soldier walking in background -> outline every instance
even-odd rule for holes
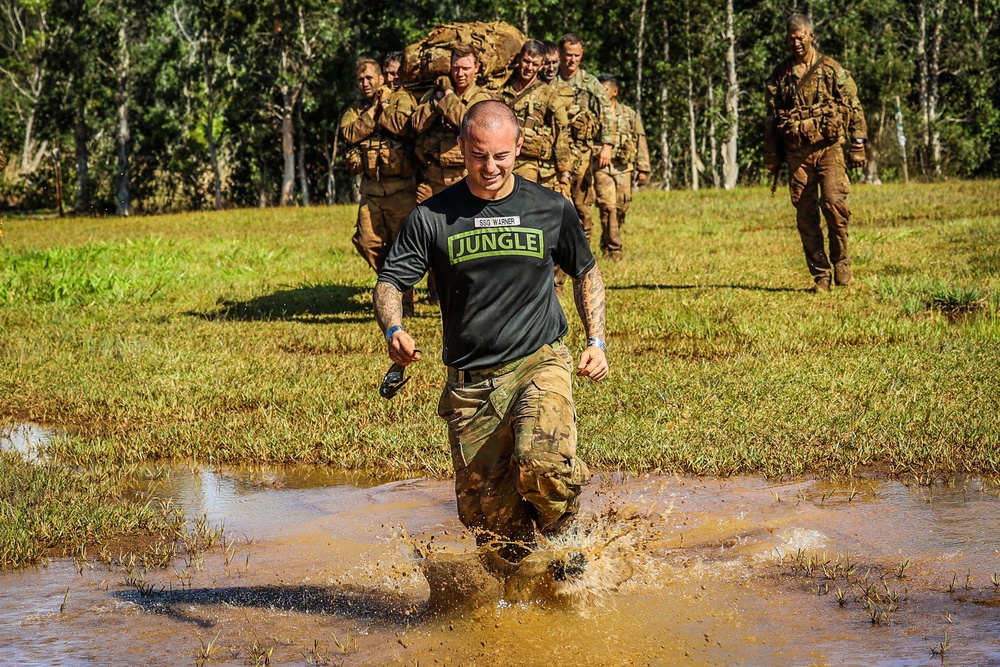
[[[610,164],[612,155],[611,120],[611,106],[605,89],[594,76],[587,73],[580,66],[584,53],[583,41],[575,34],[565,34],[559,42],[560,64],[557,80],[565,84],[572,90],[573,96],[567,106],[571,131],[571,149],[575,159],[571,188],[572,200],[580,218],[587,238],[591,239],[592,223],[592,206],[594,202],[593,167],[603,168]]]
[[[423,96],[410,121],[416,134],[416,155],[423,165],[423,178],[417,189],[417,203],[422,202],[447,187],[463,179],[466,175],[465,166],[458,140],[462,121],[468,108],[479,101],[495,98],[492,94],[478,86],[476,81],[480,68],[479,54],[470,44],[458,44],[452,50],[450,75],[438,77],[434,86]]]
[[[814,46],[815,35],[811,19],[801,14],[793,14],[787,21],[787,39],[792,55],[774,69],[766,84],[765,167],[776,176],[781,164],[787,159],[791,200],[797,211],[797,223],[809,269],[817,292],[829,291],[832,279],[839,285],[847,285],[852,279],[848,249],[848,227],[850,213],[847,201],[850,186],[846,171],[843,145],[850,139],[848,161],[851,166],[862,167],[867,162],[865,150],[866,122],[853,77],[839,63],[819,53]],[[820,211],[827,222],[829,238],[829,256],[825,250]]]
[[[611,103],[612,119],[611,130],[613,149],[611,164],[595,169],[594,176],[597,203],[602,227],[600,244],[602,256],[616,261],[622,259],[622,242],[621,233],[632,198],[633,175],[638,186],[646,185],[651,168],[648,147],[642,123],[636,111],[617,100],[619,87],[616,77],[610,74],[603,74],[598,79],[606,88]]]
[[[400,76],[400,71],[403,60],[403,53],[400,51],[394,51],[386,54],[383,60],[383,72],[385,79],[385,84],[392,89],[399,88],[402,82]]]
[[[555,79],[558,73],[559,67],[559,50],[557,45],[553,42],[545,41],[543,43],[545,50],[543,58],[543,63],[538,75],[541,80],[547,83],[552,83]]]
[[[569,147],[569,123],[566,110],[556,90],[538,77],[543,61],[545,51],[543,43],[536,40],[527,40],[515,61],[514,72],[499,93],[501,99],[513,109],[520,125],[523,144],[514,166],[514,173],[552,190],[560,192],[569,198],[573,156]]]
[[[417,104],[411,93],[401,88],[393,90],[386,86],[378,62],[363,58],[356,63],[357,84],[362,97],[348,108],[340,122],[340,132],[350,146],[345,155],[346,166],[352,174],[361,175],[360,201],[355,235],[352,240],[359,253],[376,272],[380,271],[390,248],[415,204],[416,192],[416,164],[409,141],[410,118]],[[405,314],[413,314],[413,295],[411,291],[404,295]]]

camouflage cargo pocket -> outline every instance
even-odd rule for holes
[[[521,155],[525,157],[546,160],[550,159],[553,153],[552,148],[552,141],[551,137],[536,132],[524,134],[524,140],[521,151]]]
[[[442,167],[451,167],[464,166],[464,158],[462,154],[461,148],[456,138],[449,138],[447,139],[442,139],[440,143],[440,153],[437,159]]]
[[[810,145],[821,142],[824,139],[819,126],[819,119],[813,118],[806,118],[800,122],[800,131],[803,145]]]

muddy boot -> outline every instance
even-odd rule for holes
[[[568,551],[561,559],[554,561],[551,565],[551,569],[554,579],[561,582],[574,580],[580,578],[583,574],[586,568],[587,562],[586,556],[582,553],[578,551]]]
[[[846,286],[852,281],[852,275],[848,261],[843,261],[835,264],[834,271],[835,283],[839,286]]]
[[[813,292],[820,293],[829,292],[831,288],[831,280],[829,274],[825,274],[816,277]]]

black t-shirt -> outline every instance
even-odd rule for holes
[[[517,176],[512,193],[500,200],[482,200],[471,193],[464,179],[417,206],[400,232],[379,275],[379,281],[387,282],[402,292],[416,284],[430,267],[434,273],[441,305],[443,332],[443,360],[447,365],[466,370],[486,368],[528,355],[567,333],[567,320],[554,291],[553,270],[556,264],[575,279],[583,275],[596,264],[573,204],[563,196]]]

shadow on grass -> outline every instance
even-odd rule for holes
[[[357,586],[337,586],[323,587],[311,585],[288,586],[260,585],[157,591],[141,593],[135,590],[116,591],[112,595],[149,613],[160,614],[201,627],[213,627],[216,621],[199,613],[198,607],[212,605],[285,611],[308,614],[326,614],[353,619],[382,622],[388,625],[404,625],[419,617],[425,604],[387,590]]]
[[[370,288],[344,285],[327,284],[323,285],[307,285],[284,290],[242,301],[221,301],[216,310],[207,312],[187,312],[188,315],[210,320],[251,321],[298,321],[324,324],[331,323],[362,323],[372,321],[373,316],[370,301]]]
[[[770,287],[739,284],[705,284],[699,285],[683,284],[677,285],[655,284],[634,284],[630,285],[607,285],[607,290],[685,290],[708,289],[726,289],[771,292],[812,292],[813,288]]]

